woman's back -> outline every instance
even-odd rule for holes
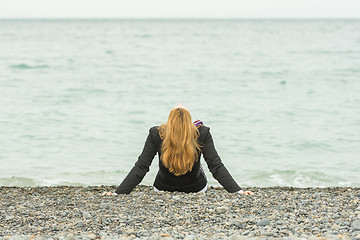
[[[198,129],[192,122],[190,113],[184,106],[177,106],[171,110],[168,119],[166,123],[157,128],[159,131],[159,135],[162,140],[161,147],[161,155],[159,156],[164,166],[172,173],[177,176],[183,175],[192,170],[194,163],[199,160],[199,154],[200,146],[198,141],[199,133]]]
[[[215,149],[212,137],[209,128],[205,126],[200,126],[198,129],[199,133],[198,140],[200,147],[200,153],[197,160],[194,163],[192,170],[182,175],[177,176],[170,171],[164,165],[161,160],[161,151],[162,139],[159,132],[158,127],[154,127],[150,128],[149,132],[144,148],[135,165],[124,180],[119,186],[116,191],[116,193],[130,193],[135,186],[140,183],[143,178],[148,171],[154,157],[158,152],[159,156],[159,169],[153,185],[159,190],[170,191],[193,192],[197,192],[201,190],[206,186],[207,182],[205,174],[202,170],[200,162],[200,156],[203,155],[211,173],[228,192],[235,192],[241,190],[241,189],[231,176],[225,167]]]

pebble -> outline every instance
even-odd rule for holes
[[[82,212],[84,218],[91,218],[91,214],[89,212],[85,211]]]
[[[7,239],[45,239],[64,240],[87,239],[185,239],[189,240],[206,239],[226,239],[231,240],[250,239],[356,239],[360,240],[359,200],[360,188],[295,188],[289,187],[251,188],[256,195],[250,196],[241,196],[227,192],[222,188],[211,188],[205,193],[182,193],[154,192],[153,187],[140,185],[131,194],[112,196],[101,196],[102,192],[115,190],[116,186],[75,187],[71,186],[22,188],[18,187],[0,187],[0,240]]]
[[[275,234],[272,232],[262,232],[261,235],[266,236],[272,236]]]
[[[14,219],[14,216],[7,215],[5,218],[5,220],[10,220]]]
[[[256,224],[259,226],[263,226],[270,225],[270,221],[268,219],[264,219],[260,221]]]
[[[172,199],[177,201],[181,201],[182,200],[180,196],[173,196]]]
[[[75,240],[75,236],[73,234],[69,234],[66,239],[69,240]]]
[[[91,240],[96,239],[96,235],[92,234],[91,234],[87,235],[88,240],[89,239],[93,239]]]
[[[76,227],[80,228],[84,226],[84,225],[83,221],[78,221],[76,225]]]
[[[355,231],[360,230],[360,221],[358,220],[356,220],[352,222],[352,227],[353,231]]]

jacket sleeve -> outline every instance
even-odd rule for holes
[[[122,182],[117,188],[115,192],[118,194],[129,193],[140,183],[148,171],[153,159],[157,152],[157,144],[154,142],[153,137],[154,133],[152,132],[157,130],[154,127],[149,130],[149,135],[148,135],[142,152],[134,166],[123,181]]]
[[[241,190],[240,186],[237,184],[228,171],[222,162],[215,148],[213,139],[211,134],[209,130],[210,129],[206,127],[208,131],[207,132],[204,141],[204,145],[202,148],[202,152],[209,169],[213,176],[228,192],[232,193]]]

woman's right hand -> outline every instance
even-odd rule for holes
[[[253,195],[255,194],[251,191],[243,191],[242,190],[238,191],[239,194],[244,195]]]
[[[109,192],[105,192],[101,195],[104,196],[116,196],[117,194],[118,193]]]

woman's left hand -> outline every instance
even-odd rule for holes
[[[109,192],[105,192],[101,195],[104,196],[116,196],[117,194],[118,193]]]
[[[251,191],[239,191],[239,194],[246,195],[253,195],[255,194]]]

